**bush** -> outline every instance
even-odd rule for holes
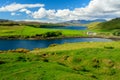
[[[100,66],[100,60],[95,58],[95,59],[92,60],[93,64],[94,69],[95,68],[99,68]]]
[[[61,35],[63,34],[59,31],[55,31],[51,32],[47,32],[41,35],[44,37],[56,37]]]
[[[38,37],[43,35],[41,34],[37,34],[34,36],[38,36]]]
[[[112,35],[119,36],[120,36],[120,31],[116,31],[112,33],[114,34]]]
[[[17,61],[23,61],[23,62],[27,61],[25,57],[26,56],[19,56],[17,59]]]
[[[105,49],[114,49],[114,47],[110,46],[104,46]]]
[[[6,62],[5,61],[1,61],[0,59],[0,64],[5,64]]]
[[[49,62],[49,60],[45,58],[45,59],[42,60],[45,62]]]

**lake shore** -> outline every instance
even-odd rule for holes
[[[8,36],[10,37],[7,36],[3,36],[5,37],[0,37],[0,40],[46,40],[59,39],[72,38],[103,38],[107,39],[116,40],[114,41],[120,40],[120,37],[114,36],[67,36],[53,37],[45,37],[47,38],[39,37],[34,37],[36,36],[32,37],[22,37],[16,36],[18,37],[14,36]]]

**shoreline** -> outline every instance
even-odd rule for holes
[[[20,38],[14,38],[16,37],[13,38],[9,37],[11,38],[7,37],[0,37],[0,40],[46,40],[59,39],[63,39],[67,38],[65,39],[70,38],[102,38],[107,39],[116,40],[114,41],[120,40],[120,37],[112,36],[113,37],[109,36],[62,36],[60,37],[52,37],[44,38],[40,37],[28,38],[24,38],[18,37]]]
[[[63,39],[76,38],[97,38],[110,39],[114,41],[120,41],[120,37],[107,37],[103,36],[105,37],[101,36],[64,36],[60,37],[56,37],[42,38],[37,39],[39,38],[33,38],[21,39],[22,38],[17,39],[13,38],[15,39],[10,39],[6,38],[8,39],[2,39],[4,38],[1,39],[1,36],[0,39],[1,40],[49,40],[59,39]],[[24,53],[31,51],[31,50],[23,48],[17,48],[19,49],[15,49],[11,50],[13,49],[9,50],[11,49],[7,50],[0,50],[0,53],[4,53],[2,52],[7,51],[10,52],[8,51],[13,52],[21,52],[19,53],[24,52],[26,52]]]

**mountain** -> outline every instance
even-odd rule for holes
[[[3,19],[0,19],[0,22],[8,22],[12,20]]]
[[[63,23],[67,23],[78,24],[88,24],[94,22],[105,22],[107,20],[101,19],[97,19],[95,20],[73,20],[65,22]]]
[[[10,20],[4,19],[0,19],[0,26],[9,26],[20,25],[18,22]]]
[[[113,19],[109,21],[103,22],[98,24],[96,28],[106,30],[114,30],[118,29],[116,30],[120,29],[120,18],[117,18]]]
[[[0,26],[11,26],[9,27],[16,26],[25,26],[38,27],[45,28],[46,26],[46,28],[59,27],[64,27],[65,25],[64,24],[56,23],[45,23],[39,22],[25,21],[14,21],[10,20],[0,19]]]

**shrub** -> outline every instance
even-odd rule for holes
[[[27,61],[25,57],[26,56],[19,56],[17,59],[17,61],[21,61],[26,62]]]
[[[32,58],[25,55],[20,55],[22,56],[17,57],[16,61],[29,62],[33,61],[32,60]]]
[[[45,58],[45,59],[42,60],[45,62],[49,62],[49,60]]]
[[[115,69],[111,69],[110,71],[110,75],[112,75],[116,74],[116,70]]]
[[[42,34],[36,34],[36,36],[42,36]]]
[[[5,61],[1,61],[0,59],[0,64],[5,64],[6,62]]]
[[[119,36],[120,36],[120,31],[116,31],[112,33],[114,34],[112,35]]]
[[[114,47],[110,46],[104,46],[105,49],[114,49]]]
[[[99,68],[100,66],[100,60],[95,58],[95,59],[92,60],[93,64],[94,69],[95,68]]]
[[[61,35],[63,34],[59,31],[55,31],[51,32],[47,32],[41,35],[46,38],[47,37],[56,37]]]

